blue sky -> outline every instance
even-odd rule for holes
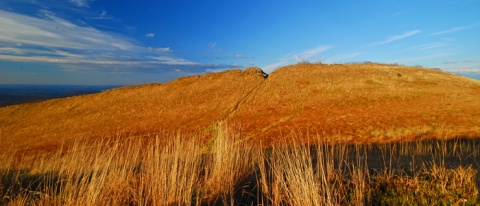
[[[446,71],[480,79],[480,0],[394,1],[371,1],[323,0],[310,1],[236,0],[175,1],[147,0],[1,0],[0,5],[0,84],[104,84],[127,85],[169,81],[181,76],[256,66],[268,73],[281,66],[303,62],[343,63],[368,61],[439,68]]]

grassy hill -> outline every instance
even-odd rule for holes
[[[480,82],[475,80],[439,71],[421,68],[378,64],[352,64],[338,65],[316,64],[298,64],[281,68],[271,73],[268,77],[259,68],[251,68],[244,71],[236,70],[181,78],[164,84],[153,84],[127,87],[109,90],[101,93],[0,108],[0,148],[8,148],[23,151],[37,151],[50,150],[65,142],[70,142],[77,138],[103,138],[126,135],[130,136],[161,135],[182,132],[193,132],[208,133],[217,121],[225,121],[236,126],[246,138],[254,141],[271,142],[278,139],[308,133],[320,134],[329,141],[346,142],[385,142],[425,138],[480,137]]]
[[[278,138],[278,134],[301,133],[318,133],[334,141],[372,142],[395,141],[403,139],[414,139],[424,137],[478,136],[480,132],[480,82],[475,80],[439,71],[421,68],[375,64],[358,64],[336,65],[312,64],[298,64],[275,70],[264,83],[259,87],[257,92],[245,101],[232,118],[242,123],[242,129],[249,131],[252,136],[266,137],[272,139]]]
[[[280,68],[268,76],[259,69],[234,70],[200,76],[184,77],[168,83],[125,87],[94,94],[0,108],[0,205],[273,205],[479,205],[480,180],[477,175],[480,170],[480,82],[439,71],[414,67],[374,64],[325,65],[321,64],[300,64]],[[355,144],[351,143],[379,143],[375,144]]]

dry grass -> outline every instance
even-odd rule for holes
[[[459,140],[455,137],[480,137],[480,82],[428,69],[375,64],[324,65],[320,64],[299,64],[285,67],[274,72],[266,80],[259,69],[240,70],[182,78],[163,85],[149,85],[117,89],[94,95],[53,100],[32,104],[0,108],[0,204],[5,205],[267,205],[445,205],[478,204],[478,183],[476,175],[479,168],[480,144],[475,140]],[[220,120],[227,120],[237,125],[233,131]]]
[[[62,144],[70,144],[78,137],[93,139],[115,136],[141,136],[155,134],[166,136],[174,132],[209,131],[217,121],[227,120],[241,125],[242,135],[265,144],[271,143],[279,137],[296,130],[303,132],[302,137],[308,136],[307,131],[311,133],[320,133],[333,142],[384,142],[436,137],[478,137],[480,133],[480,82],[448,73],[423,68],[376,64],[353,64],[337,65],[315,64],[299,64],[285,67],[272,72],[266,80],[260,69],[254,68],[243,71],[235,70],[199,76],[186,77],[161,85],[145,85],[115,89],[98,94],[81,96],[22,105],[0,108],[0,149],[13,148],[22,152],[31,153],[54,150]],[[309,139],[300,139],[304,142]]]
[[[327,136],[336,138],[329,140],[340,142],[348,141],[361,143],[395,141],[428,137],[478,136],[479,131],[480,99],[480,82],[462,77],[438,71],[420,68],[377,64],[356,64],[336,65],[314,64],[299,64],[285,67],[272,72],[266,82],[260,86],[259,93],[248,100],[233,118],[242,123],[242,129],[251,130],[252,137],[259,137],[275,139],[281,134],[286,134],[301,127],[303,132],[319,132]],[[288,117],[292,117],[285,121],[280,121]]]
[[[264,76],[260,69],[251,68],[244,71],[234,70],[199,76],[184,77],[165,84],[154,84],[119,88],[96,94],[50,100],[42,102],[0,108],[0,149],[13,148],[31,153],[54,150],[63,143],[70,143],[79,137],[91,139],[95,139],[116,136],[140,136],[160,133],[163,137],[179,131],[183,133],[207,129],[219,120],[223,120],[242,99],[264,81]]]
[[[476,174],[479,166],[476,162],[480,151],[478,142],[474,140],[436,141],[424,141],[390,144],[349,145],[345,144],[333,145],[323,141],[319,136],[310,136],[317,143],[310,145],[297,143],[288,145],[280,143],[268,148],[255,147],[241,140],[238,131],[231,132],[224,124],[218,124],[213,130],[214,134],[211,141],[205,142],[198,136],[174,135],[166,143],[159,137],[144,139],[135,138],[111,139],[93,143],[79,139],[67,150],[60,150],[54,153],[18,160],[2,153],[0,161],[0,204],[5,205],[402,205],[449,205],[478,204]]]
[[[209,144],[202,143],[198,137],[174,136],[166,143],[159,137],[145,140],[132,138],[100,141],[94,143],[83,140],[78,140],[66,151],[60,150],[54,154],[36,156],[14,162],[13,157],[2,154],[0,161],[2,165],[0,176],[2,180],[1,185],[1,204],[70,205],[179,205],[226,204],[233,201],[239,187],[237,183],[243,179],[251,170],[252,166],[251,148],[236,140],[234,136],[227,135],[225,126],[219,125],[215,129],[216,135]]]

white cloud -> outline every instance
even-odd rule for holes
[[[467,63],[475,63],[480,62],[480,60],[465,60],[462,62]]]
[[[288,61],[284,60],[280,60],[280,61],[273,64],[271,64],[262,68],[263,71],[267,73],[269,73],[282,66],[283,66],[287,65]]]
[[[304,60],[298,56],[294,56],[293,59],[298,63],[304,62],[306,60]]]
[[[222,53],[223,51],[222,49],[218,47],[216,42],[209,42],[208,45],[209,49],[210,48],[208,52],[210,53],[211,52],[217,52]]]
[[[106,20],[113,19],[113,17],[112,17],[108,15],[107,16],[107,11],[103,10],[102,13],[98,14],[93,14],[92,17],[87,17],[91,19],[102,20]]]
[[[226,70],[224,69],[207,69],[206,72],[215,73],[221,72]]]
[[[264,71],[268,73],[272,72],[275,69],[279,67],[284,66],[288,64],[303,62],[308,61],[318,61],[319,59],[317,56],[321,53],[333,48],[333,46],[327,45],[321,45],[317,47],[312,49],[306,50],[297,54],[293,55],[287,55],[281,59],[277,62],[264,67]]]
[[[429,35],[438,35],[450,33],[456,32],[472,28],[479,26],[480,26],[480,23],[475,23],[477,24],[472,24],[472,25],[456,27],[451,29],[446,30],[432,33]]]
[[[480,74],[480,60],[472,59],[467,59],[465,60],[459,61],[443,62],[443,64],[445,64],[449,66],[450,68],[445,69],[450,72],[465,74]]]
[[[232,68],[237,68],[237,65],[215,64],[201,64],[184,59],[170,56],[160,56],[173,51],[169,47],[153,48],[146,48],[142,46],[135,40],[122,35],[106,32],[87,26],[82,26],[65,19],[59,17],[52,12],[45,10],[41,10],[39,18],[15,13],[0,9],[0,61],[32,62],[58,64],[69,71],[104,72],[114,73],[164,71],[173,71],[178,68],[184,71],[203,72],[207,69]],[[157,57],[151,58],[147,54],[153,52],[162,54]]]
[[[2,10],[0,10],[0,34],[0,43],[9,44],[21,44],[25,47],[61,48],[85,50],[105,50],[109,51],[124,50],[134,50],[138,48],[133,40],[125,37],[100,31],[90,27],[85,27],[79,26],[56,16],[52,12],[44,11],[40,12],[43,19],[31,17]]]
[[[79,7],[88,7],[90,2],[90,0],[71,0],[69,1]]]
[[[404,34],[390,36],[385,40],[380,42],[374,43],[373,44],[373,45],[377,45],[386,44],[395,41],[403,39],[419,33],[422,31],[420,30],[412,30],[414,31],[409,31],[402,33]]]
[[[9,47],[0,47],[0,54],[14,54],[18,55],[26,53],[22,50],[17,48]]]
[[[444,53],[438,53],[440,54],[435,54],[423,56],[409,58],[397,60],[398,61],[394,61],[395,63],[408,62],[416,61],[421,60],[430,59],[444,56],[448,56],[450,54]]]
[[[460,67],[456,67],[453,69],[446,70],[449,72],[464,74],[480,74],[480,67],[476,66],[478,67],[462,66],[458,66]]]
[[[158,57],[149,57],[149,58],[157,61],[151,61],[148,63],[157,64],[176,65],[199,65],[199,63],[194,62],[179,58],[175,58],[166,56],[160,56]]]
[[[245,59],[254,58],[251,56],[245,56],[240,54],[236,54],[235,53],[234,58],[239,59]]]
[[[440,43],[432,43],[428,44],[424,44],[412,47],[411,47],[404,49],[396,51],[393,52],[401,52],[415,50],[428,50],[444,46],[444,44]]]
[[[304,61],[310,61],[310,58],[318,55],[319,54],[332,48],[332,46],[326,45],[322,45],[315,48],[308,50],[307,50],[296,55],[294,56],[296,57],[303,60]]]
[[[340,55],[328,58],[329,59],[324,60],[325,63],[338,63],[342,60],[351,58],[362,55],[363,54],[365,54],[365,52],[355,52],[357,53],[352,53]]]
[[[442,64],[456,64],[459,62],[455,61],[444,61],[446,62],[442,62]]]
[[[149,37],[154,37],[156,35],[153,33],[148,33],[144,36]]]
[[[211,48],[215,48],[217,43],[215,42],[211,42],[207,45]]]
[[[164,47],[156,48],[148,47],[147,49],[152,52],[161,53],[173,52],[172,48],[171,50],[170,47]]]

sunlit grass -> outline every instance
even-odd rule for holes
[[[310,136],[312,144],[288,143],[277,142],[267,148],[244,141],[240,133],[219,123],[212,131],[211,141],[205,141],[198,136],[174,135],[167,141],[159,136],[144,139],[131,137],[104,140],[95,142],[79,140],[57,152],[26,158],[14,157],[5,153],[0,154],[0,204],[5,205],[243,205],[448,205],[477,204],[478,187],[476,180],[478,166],[476,161],[479,156],[479,143],[474,140],[462,140],[440,141],[433,140],[387,144],[330,144],[323,141],[321,136]]]

